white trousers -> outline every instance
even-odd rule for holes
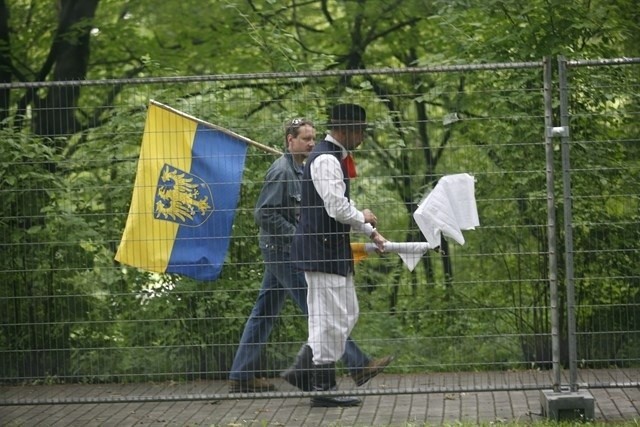
[[[359,314],[359,307],[353,279],[353,275],[343,276],[318,272],[305,272],[305,276],[308,286],[307,300],[309,313],[308,318],[308,325],[309,335],[308,344],[313,352],[313,363],[318,364],[336,363],[344,354],[346,342],[357,321]]]

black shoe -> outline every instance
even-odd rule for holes
[[[335,363],[328,363],[330,364],[314,365],[313,372],[313,378],[312,391],[333,391],[337,390],[336,383],[336,378]],[[312,407],[349,407],[358,406],[361,404],[361,400],[353,397],[337,396],[319,396],[315,397],[312,397],[310,403]]]
[[[357,398],[353,397],[341,397],[312,397],[310,403],[311,407],[353,407],[361,405],[361,400]]]
[[[282,379],[283,379],[293,386],[303,391],[312,391],[310,375],[306,372],[296,370],[293,366],[284,371],[280,375]]]
[[[312,360],[313,357],[311,348],[307,344],[303,345],[296,358],[296,362],[286,370],[282,372],[280,376],[287,382],[303,391],[312,391],[312,369],[313,365]]]

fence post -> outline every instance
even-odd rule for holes
[[[561,146],[563,189],[565,246],[565,276],[567,307],[567,328],[569,371],[569,386],[571,391],[577,391],[577,361],[576,338],[575,293],[573,247],[572,206],[569,134],[568,92],[567,69],[567,64],[564,57],[558,56],[558,69],[560,104],[560,123],[562,131],[561,138]]]
[[[565,274],[567,298],[567,307],[569,375],[569,387],[560,387],[560,366],[556,358],[559,354],[559,347],[557,291],[557,265],[554,271],[552,264],[557,261],[556,255],[553,251],[555,236],[549,236],[550,262],[549,273],[551,289],[553,368],[554,372],[554,390],[541,390],[540,394],[542,413],[549,418],[557,420],[574,418],[592,420],[595,415],[595,403],[592,394],[585,390],[578,390],[577,382],[575,306],[574,295],[572,217],[569,150],[568,92],[566,59],[558,56],[558,70],[560,105],[560,127],[551,126],[551,99],[546,97],[551,91],[546,87],[552,83],[546,79],[551,73],[551,68],[545,60],[545,139],[547,150],[547,184],[548,198],[553,196],[553,152],[549,153],[553,136],[561,138],[565,243]],[[548,230],[551,234],[553,221],[549,218]],[[549,207],[548,215],[555,214],[555,208]]]
[[[560,349],[559,318],[557,266],[556,212],[555,208],[554,185],[553,113],[552,92],[552,64],[549,57],[545,57],[543,61],[544,68],[543,73],[543,86],[545,134],[546,174],[547,200],[547,230],[550,296],[551,324],[552,365],[553,373],[553,392],[559,392],[561,384]]]

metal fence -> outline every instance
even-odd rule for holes
[[[640,58],[574,62],[560,58],[528,63],[474,64],[395,69],[4,84],[13,101],[2,131],[0,192],[3,202],[0,284],[0,380],[4,383],[109,382],[226,379],[246,319],[257,295],[263,273],[252,210],[273,153],[249,146],[231,239],[221,276],[215,281],[196,281],[176,275],[146,273],[113,261],[127,217],[147,108],[152,99],[281,151],[284,145],[283,122],[302,115],[315,121],[321,136],[328,106],[338,102],[357,102],[367,109],[371,131],[358,153],[359,176],[351,185],[357,205],[373,209],[380,220],[379,229],[392,241],[419,241],[423,238],[411,215],[441,176],[462,172],[474,175],[480,228],[465,232],[465,245],[443,240],[440,252],[428,251],[412,272],[394,254],[373,255],[356,265],[361,314],[353,336],[371,356],[396,355],[390,373],[483,371],[498,389],[637,386],[639,380],[621,373],[618,381],[604,383],[589,375],[589,368],[623,369],[640,365],[640,247],[640,140]],[[306,320],[293,305],[287,305],[255,370],[258,376],[273,377],[291,363],[306,334]],[[353,392],[384,394],[467,390],[474,384],[407,384],[400,387]],[[548,384],[504,384],[499,378],[505,370],[548,370]],[[586,382],[578,384],[578,371]]]

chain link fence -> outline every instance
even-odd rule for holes
[[[327,107],[340,102],[355,102],[367,108],[369,135],[357,154],[359,176],[352,183],[352,196],[358,206],[371,208],[379,218],[379,230],[392,242],[425,241],[411,214],[443,175],[466,173],[473,175],[480,227],[464,232],[465,245],[444,239],[438,251],[428,251],[411,271],[396,254],[371,255],[356,265],[356,281],[361,310],[353,337],[370,356],[395,355],[391,373],[481,372],[491,378],[489,389],[636,386],[640,351],[639,323],[640,159],[640,60],[569,61],[560,58],[541,62],[463,65],[398,69],[3,84],[12,102],[2,126],[0,193],[2,200],[0,279],[0,381],[6,384],[226,380],[242,331],[258,292],[263,273],[253,209],[268,166],[284,148],[284,122],[296,116],[314,120],[320,138],[325,128]],[[272,148],[248,147],[229,247],[219,279],[199,282],[179,275],[146,272],[113,261],[128,216],[145,121],[150,99]],[[286,305],[254,373],[272,379],[291,363],[306,337],[306,319],[293,304]],[[413,384],[409,380],[395,387],[367,389],[361,393],[406,393],[467,390],[474,384]],[[548,381],[542,384],[504,383],[499,380],[504,371],[548,372]],[[604,383],[589,371],[607,367],[615,380]]]

